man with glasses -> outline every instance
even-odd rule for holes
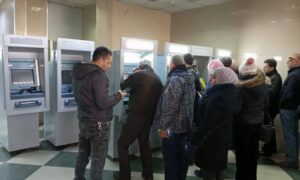
[[[300,103],[300,54],[295,53],[293,56],[289,57],[287,63],[288,69],[289,67],[288,75],[284,83],[282,88],[279,106],[280,108],[280,116],[285,140],[287,149],[286,150],[287,157],[287,161],[280,163],[281,166],[289,168],[298,169],[298,147],[299,143],[298,134],[298,123],[297,112],[296,110]]]

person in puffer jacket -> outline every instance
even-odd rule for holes
[[[191,130],[191,126],[193,122],[195,93],[194,77],[188,71],[181,56],[176,55],[172,57],[170,67],[171,65],[171,72],[169,73],[165,88],[160,98],[156,111],[154,122],[155,127],[158,129],[160,135],[163,139],[163,155],[165,163],[165,180],[182,180],[186,178],[189,163],[188,156],[188,137]]]

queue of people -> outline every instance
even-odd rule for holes
[[[159,78],[148,63],[142,62],[139,66],[120,86],[120,91],[112,95],[108,94],[108,79],[105,73],[111,66],[112,60],[112,54],[110,50],[104,47],[100,47],[95,50],[91,64],[79,64],[74,67],[74,78],[73,82],[75,99],[78,105],[78,115],[80,131],[79,140],[79,152],[77,158],[75,172],[75,180],[83,180],[86,166],[91,158],[91,179],[101,179],[108,147],[110,123],[112,119],[112,109],[126,94],[125,90],[130,89],[128,117],[122,128],[118,143],[119,163],[120,171],[114,174],[114,178],[120,180],[131,180],[130,171],[129,147],[137,138],[139,145],[143,170],[141,176],[146,180],[153,180],[153,169],[150,144],[149,142],[150,128],[154,126],[162,139],[162,150],[165,167],[165,180],[185,180],[191,157],[196,166],[201,169],[194,172],[206,180],[224,180],[224,171],[227,167],[227,155],[230,148],[234,149],[236,160],[236,180],[257,180],[257,164],[259,156],[259,133],[264,120],[268,114],[273,124],[276,116],[279,112],[287,149],[285,162],[279,164],[284,167],[298,169],[298,126],[300,95],[300,54],[294,54],[288,58],[288,75],[283,84],[281,77],[276,69],[277,63],[274,59],[265,59],[263,70],[258,66],[253,58],[249,58],[239,66],[237,72],[232,66],[232,60],[228,57],[210,61],[208,65],[208,82],[205,90],[201,84],[199,72],[193,65],[193,57],[189,54],[182,56],[176,55],[171,58],[170,69],[166,84],[162,84]],[[263,155],[270,156],[277,151],[275,133],[273,133],[271,140],[262,146]]]

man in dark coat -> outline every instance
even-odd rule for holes
[[[264,65],[263,69],[267,77],[269,77],[271,81],[271,84],[268,89],[269,89],[269,105],[267,109],[266,110],[268,114],[266,114],[265,118],[271,118],[272,122],[273,125],[274,123],[274,118],[275,118],[279,111],[279,105],[278,107],[279,102],[281,89],[282,85],[282,79],[276,68],[278,62],[274,59],[268,59],[264,61]],[[269,156],[273,155],[272,154],[272,153],[276,153],[277,149],[275,132],[274,132],[270,143],[266,143],[262,148],[264,155]]]
[[[223,171],[227,166],[227,160],[229,145],[231,137],[231,129],[233,118],[239,108],[237,106],[238,91],[235,85],[238,81],[238,78],[234,71],[226,67],[222,67],[214,70],[211,76],[212,87],[207,91],[198,107],[199,119],[200,124],[198,130],[193,134],[192,143],[194,146],[201,145],[196,149],[195,156],[195,164],[203,170],[204,180],[209,179],[215,179],[220,180],[224,179],[223,175]],[[202,141],[205,137],[206,141]]]
[[[280,103],[279,104],[280,110],[280,114],[285,142],[287,147],[286,153],[287,155],[287,161],[280,164],[284,167],[298,169],[298,151],[299,143],[298,132],[298,128],[297,107],[299,106],[300,102],[300,54],[292,54],[294,55],[288,58],[287,64],[289,69],[287,78],[284,82],[281,93]]]
[[[79,147],[75,170],[75,180],[84,180],[85,170],[90,158],[91,160],[91,170],[90,179],[95,180],[101,180],[106,157],[107,155],[110,130],[110,122],[112,119],[113,108],[126,94],[121,92],[110,95],[108,93],[109,81],[105,73],[111,66],[112,62],[112,52],[108,49],[104,47],[99,47],[94,51],[93,56],[92,63],[83,63],[75,65],[73,71],[74,76],[73,83],[75,100],[77,104],[80,134],[79,135]]]
[[[124,123],[118,142],[118,149],[120,169],[120,173],[115,173],[115,179],[127,180],[131,179],[130,173],[129,151],[128,152],[129,146],[135,141],[133,140],[138,139],[139,149],[140,151],[143,169],[142,176],[145,180],[152,180],[153,176],[151,150],[149,139],[150,132],[151,126],[153,122],[156,106],[162,90],[163,86],[159,77],[155,73],[151,67],[151,66],[146,63],[147,62],[140,64],[138,71],[128,77],[125,81],[121,83],[121,89],[130,89],[128,116],[126,123]]]

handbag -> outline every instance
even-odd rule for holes
[[[265,116],[264,120],[261,125],[259,133],[259,140],[260,140],[266,143],[270,143],[270,142],[275,131],[274,125],[273,125],[271,116],[270,115],[266,110],[265,112],[264,111],[265,115]]]

